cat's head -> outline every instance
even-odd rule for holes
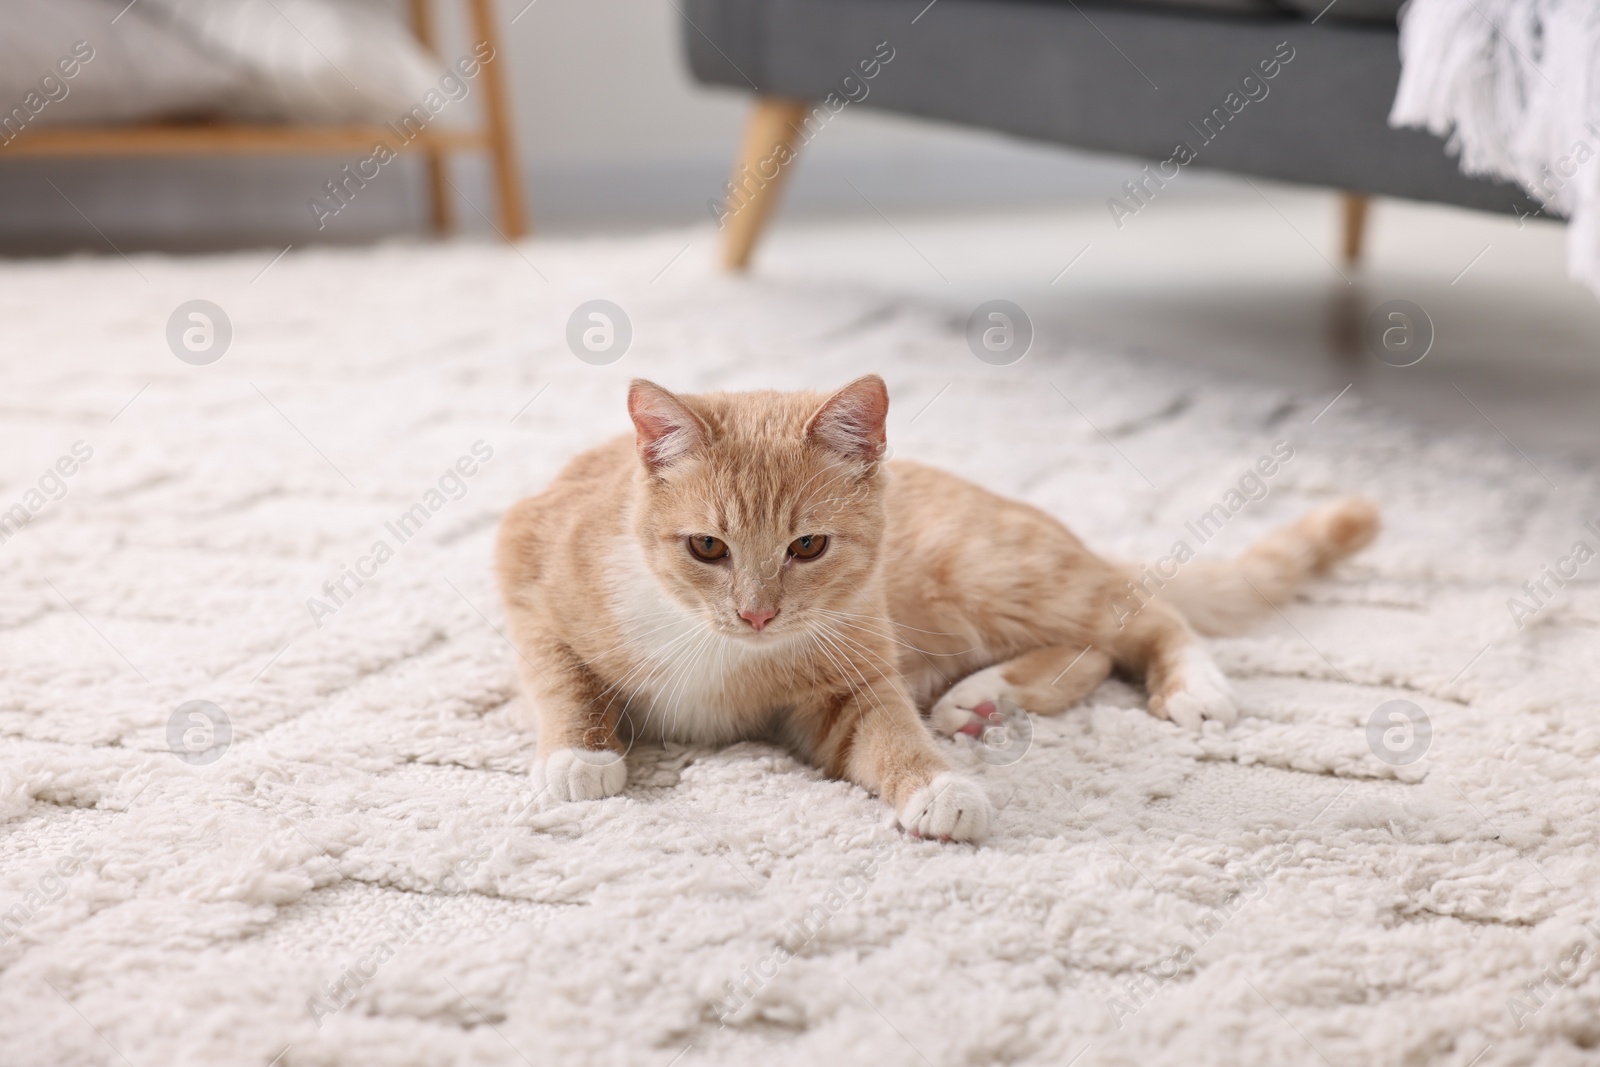
[[[831,394],[762,392],[678,396],[648,381],[634,380],[628,406],[636,430],[640,492],[635,529],[652,572],[674,601],[701,612],[710,627],[732,638],[760,642],[780,641],[838,621],[827,612],[861,612],[859,597],[877,567],[885,520],[883,465],[888,394],[881,378],[869,374]]]

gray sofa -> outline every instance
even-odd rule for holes
[[[824,101],[830,93],[847,95],[881,41],[893,48],[893,60],[877,69],[859,105],[982,127],[1033,140],[1141,157],[1153,163],[1132,192],[1188,165],[1360,193],[1432,201],[1490,211],[1532,211],[1539,206],[1515,186],[1463,176],[1440,140],[1421,131],[1391,129],[1386,120],[1399,75],[1397,0],[1225,0],[937,0],[770,0],[683,0],[685,46],[694,76],[703,83],[743,88],[764,100]],[[758,204],[729,237],[752,245],[771,203]],[[743,158],[748,164],[769,137],[753,126]],[[778,194],[782,175],[756,195],[770,200]],[[731,247],[729,265],[743,266]]]

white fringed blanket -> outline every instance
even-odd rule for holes
[[[1569,218],[1568,263],[1570,275],[1600,293],[1600,145],[1600,6],[1592,0],[1412,0],[1401,16],[1402,75],[1390,118],[1391,125],[1421,127],[1447,138],[1465,173],[1516,181],[1544,206],[1541,212]]]

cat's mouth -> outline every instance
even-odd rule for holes
[[[736,620],[736,625],[724,624],[718,627],[724,635],[734,640],[753,645],[771,645],[783,642],[805,630],[804,623],[796,624],[793,618],[787,616],[781,619],[774,619],[765,623],[759,630],[755,628],[742,618]]]
[[[724,628],[724,633],[729,637],[751,643],[761,644],[780,640],[789,634],[789,628],[769,626],[759,631],[754,630],[747,625],[739,628]]]

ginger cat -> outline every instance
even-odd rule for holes
[[[636,432],[578,456],[542,494],[517,503],[502,521],[496,565],[524,688],[539,719],[535,775],[558,800],[598,799],[623,791],[630,740],[645,733],[687,742],[724,743],[754,736],[784,741],[828,773],[882,795],[912,835],[961,841],[982,838],[993,816],[979,783],[953,771],[918,712],[940,733],[974,732],[1004,696],[1033,714],[1057,714],[1082,700],[1117,666],[1144,676],[1151,713],[1196,730],[1204,719],[1233,722],[1234,699],[1183,610],[1212,633],[1287,597],[1302,579],[1366,545],[1377,531],[1377,511],[1357,498],[1325,506],[1263,539],[1235,561],[1191,564],[1135,612],[1124,608],[1134,570],[1096,557],[1055,518],[934,469],[906,461],[883,462],[888,391],[870,374],[831,394],[760,392],[677,396],[648,381],[634,380],[627,401]]]

